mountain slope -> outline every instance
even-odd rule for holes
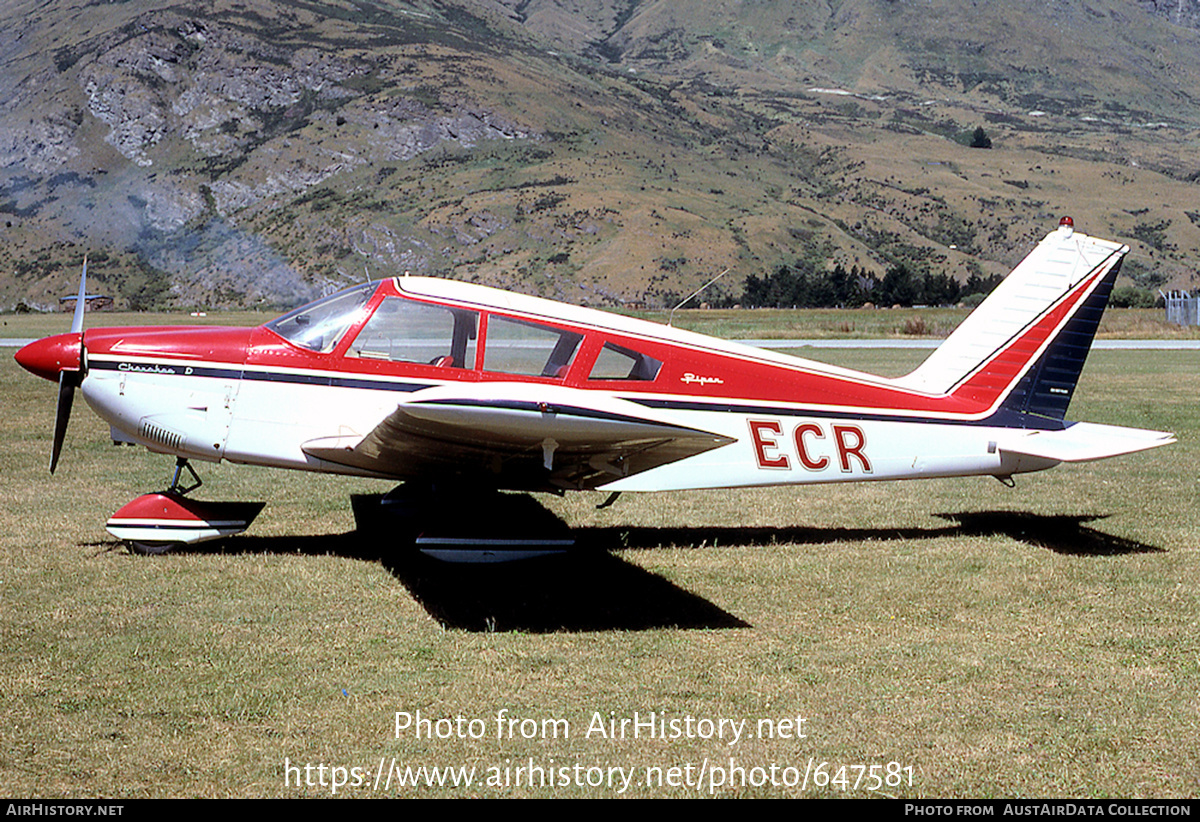
[[[1098,114],[1127,108],[1154,119],[1176,119],[1197,125],[1198,35],[1191,28],[1200,20],[1198,0],[1138,3],[1121,0],[1046,3],[1035,0],[1013,0],[1003,3],[952,3],[945,0],[833,0],[801,3],[742,0],[687,5],[669,0],[620,3],[507,0],[508,12],[526,27],[569,48],[609,60],[612,64],[682,80],[702,79],[718,84],[745,82],[760,90],[788,91],[800,84],[842,87],[866,94],[902,93],[952,96],[985,104]]]
[[[98,285],[131,306],[287,305],[356,280],[411,271],[471,279],[579,302],[664,304],[728,266],[731,293],[741,278],[802,256],[877,269],[900,261],[965,275],[1003,271],[1064,212],[1088,232],[1124,238],[1140,252],[1127,268],[1144,285],[1191,283],[1200,237],[1195,205],[1198,33],[1149,3],[1118,0],[1003,5],[910,0],[846,0],[815,3],[729,2],[688,6],[666,2],[270,0],[41,4],[11,3],[0,14],[0,302],[49,305],[69,290],[85,251]],[[989,151],[966,148],[962,135],[984,124],[995,146]],[[1195,0],[1174,15],[1194,24]]]

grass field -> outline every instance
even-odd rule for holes
[[[108,444],[106,426],[78,402],[58,473],[46,474],[56,389],[0,356],[0,791],[11,796],[329,796],[336,768],[362,768],[366,786],[341,785],[338,796],[612,796],[620,794],[619,767],[635,775],[624,796],[706,796],[719,767],[751,781],[810,779],[808,787],[769,784],[712,788],[718,796],[866,796],[872,765],[891,796],[1200,797],[1200,554],[1197,521],[1200,361],[1190,352],[1094,351],[1071,409],[1072,418],[1175,431],[1180,443],[1136,456],[1020,477],[1012,490],[990,479],[626,496],[600,511],[601,493],[541,500],[577,528],[585,550],[570,558],[484,569],[439,564],[354,535],[348,495],[384,491],[389,485],[230,466],[201,466],[203,499],[264,499],[269,506],[247,536],[154,559],[131,555],[104,532],[103,522],[120,504],[164,484],[170,459]],[[380,763],[476,768],[473,787],[371,787]],[[648,718],[678,720],[678,738],[610,738],[587,732],[593,720]],[[822,359],[894,373],[915,365],[924,351],[819,351]],[[746,723],[739,740],[695,737],[722,718]],[[419,713],[434,739],[396,728],[396,713]],[[529,763],[572,785],[527,786]],[[501,711],[520,722],[496,733]],[[685,787],[705,768],[704,788]]]
[[[840,309],[682,310],[676,313],[672,323],[678,327],[729,339],[825,339],[944,338],[970,313],[966,308],[906,308],[884,310]],[[1105,312],[1098,334],[1100,338],[1137,339],[1200,339],[1200,327],[1166,323],[1163,309],[1110,309]],[[277,315],[252,311],[223,311],[196,318],[185,313],[106,312],[89,315],[85,326],[206,325],[254,326],[272,320]],[[0,315],[0,338],[35,338],[63,332],[70,327],[70,315],[58,313]],[[629,312],[651,322],[666,323],[670,313],[663,311]]]

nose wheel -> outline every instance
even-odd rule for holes
[[[178,544],[174,542],[126,540],[125,543],[131,553],[147,556],[164,554],[168,552]]]
[[[204,502],[185,496],[202,485],[202,481],[184,458],[177,458],[169,486],[165,491],[142,495],[121,508],[108,520],[106,527],[109,533],[126,543],[133,553],[154,555],[166,553],[177,546],[198,543],[234,535],[245,531],[264,507],[264,503],[220,502]],[[184,476],[185,472],[191,477],[189,481]]]

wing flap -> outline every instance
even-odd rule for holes
[[[1064,462],[1086,462],[1140,451],[1176,442],[1173,433],[1088,423],[1073,423],[1063,430],[1013,432],[1018,435],[997,443],[1000,451]]]

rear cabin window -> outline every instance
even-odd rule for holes
[[[628,380],[653,381],[658,374],[663,362],[629,348],[606,341],[589,374],[588,380]]]
[[[581,334],[535,323],[491,315],[488,320],[483,368],[488,371],[521,375],[560,378],[564,378],[583,338]]]
[[[361,358],[471,369],[475,366],[478,316],[476,312],[417,302],[396,297],[385,297],[350,346],[347,355]]]

